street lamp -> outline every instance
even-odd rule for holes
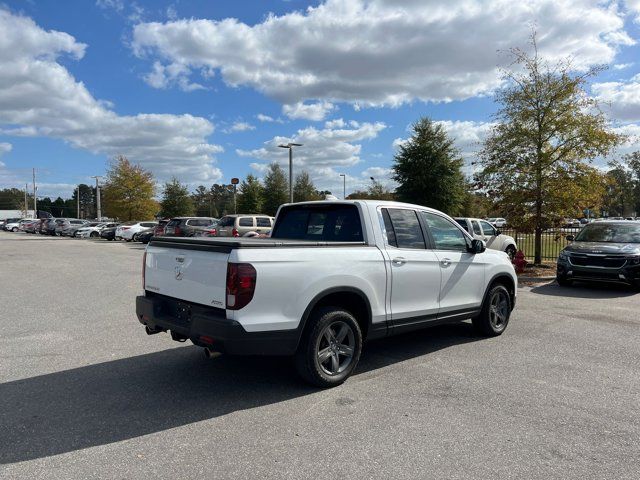
[[[339,174],[339,176],[343,177],[343,199],[346,200],[346,174]]]
[[[289,197],[290,203],[293,203],[293,158],[292,154],[293,148],[291,147],[298,146],[302,146],[302,144],[289,142],[291,143],[285,144],[281,144],[277,147],[283,148],[287,148],[289,151]]]

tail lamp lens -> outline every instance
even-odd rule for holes
[[[251,264],[245,263],[229,263],[227,271],[226,297],[227,309],[232,310],[239,310],[249,304],[253,297],[255,289],[257,276],[255,268]]]
[[[232,236],[235,237],[239,237],[239,233],[237,229],[235,228],[233,228],[232,231]]]

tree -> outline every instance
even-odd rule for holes
[[[619,161],[614,161],[609,163],[610,169],[606,174],[606,180],[607,180],[605,200],[603,206],[606,211],[608,216],[625,216],[633,214],[635,210],[635,184],[632,171]]]
[[[640,213],[640,151],[637,151],[623,156],[623,162],[630,170],[632,174],[633,190],[633,209],[637,217]]]
[[[107,173],[107,178],[102,193],[105,214],[110,217],[125,220],[141,220],[153,218],[158,210],[158,203],[153,199],[155,192],[155,182],[152,174],[138,165],[131,164],[127,158],[121,155],[114,159]]]
[[[203,185],[199,185],[191,196],[191,200],[192,200],[195,211],[195,215],[199,216],[217,216],[217,211],[215,215],[214,215],[212,202],[212,198],[207,188]]]
[[[307,171],[303,171],[296,176],[293,191],[294,202],[299,202],[319,200],[322,198],[313,183]]]
[[[194,210],[194,206],[187,187],[186,185],[181,184],[177,178],[173,177],[170,181],[166,182],[163,189],[162,199],[160,203],[160,215],[168,218],[172,217],[187,216],[193,215]]]
[[[68,203],[74,208],[74,216],[77,215],[78,194],[80,198],[80,218],[95,218],[96,212],[95,187],[84,184],[79,184],[77,188],[74,189],[72,197]]]
[[[542,243],[542,231],[562,217],[587,207],[584,203],[590,201],[588,191],[601,177],[589,164],[596,156],[605,156],[620,142],[620,138],[609,129],[606,118],[598,108],[597,101],[589,96],[584,89],[587,79],[599,72],[600,68],[593,68],[584,73],[574,74],[569,60],[561,60],[553,64],[543,61],[538,54],[534,33],[531,39],[533,55],[518,49],[511,49],[514,60],[513,69],[502,73],[506,86],[497,93],[496,100],[500,108],[495,116],[496,124],[485,141],[481,155],[482,170],[477,178],[483,189],[492,193],[503,211],[508,211],[510,224],[524,223],[535,231],[534,262],[541,263]]]
[[[249,174],[241,184],[237,207],[239,212],[246,213],[258,213],[261,211],[262,203],[263,187],[259,180],[254,175]]]
[[[366,190],[357,190],[348,195],[346,199],[362,199],[385,200],[394,200],[396,195],[392,192],[380,182],[372,178],[372,183],[368,186]]]
[[[210,190],[210,199],[214,216],[223,216],[230,213],[234,213],[233,192],[233,185],[213,184]]]
[[[412,127],[412,136],[399,147],[399,151],[395,156],[393,169],[394,173],[393,179],[399,184],[396,190],[397,200],[428,206],[456,216],[461,210],[464,202],[465,190],[465,180],[461,170],[463,161],[453,142],[442,125],[434,123],[430,118],[422,117]]]
[[[288,182],[283,170],[276,162],[269,165],[269,168],[268,172],[264,179],[263,200],[262,210],[265,214],[273,216],[275,215],[280,205],[288,201]]]

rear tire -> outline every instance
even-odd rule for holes
[[[303,334],[297,351],[294,357],[295,366],[298,372],[305,381],[321,388],[327,388],[340,385],[350,376],[355,369],[359,360],[362,348],[362,333],[356,320],[351,313],[338,307],[323,307],[314,312],[311,316]]]
[[[503,284],[496,284],[491,287],[483,305],[480,314],[472,319],[473,325],[480,335],[489,336],[500,336],[505,330],[509,321],[512,308],[511,298],[507,289]]]
[[[560,287],[567,287],[572,286],[573,282],[572,280],[568,280],[566,277],[560,276],[556,276],[556,281]]]
[[[91,238],[97,238],[99,236],[98,232],[91,232],[90,235]]]
[[[10,230],[15,233],[16,232],[18,231],[18,228],[14,227]]]

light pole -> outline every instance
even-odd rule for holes
[[[339,176],[343,177],[343,200],[346,200],[346,174],[340,174]]]
[[[277,147],[283,148],[287,148],[289,151],[289,199],[290,203],[293,203],[293,156],[292,151],[294,146],[302,146],[302,144],[296,143],[290,143],[286,144],[281,144]]]
[[[100,221],[102,217],[101,210],[101,199],[100,194],[99,179],[103,177],[101,176],[93,176],[90,178],[95,178],[96,182],[96,189],[97,211],[97,220]]]

